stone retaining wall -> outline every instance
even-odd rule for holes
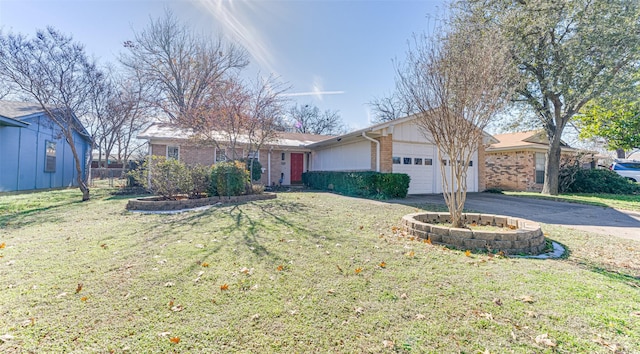
[[[243,195],[239,196],[223,197],[218,196],[214,197],[195,199],[171,200],[153,200],[155,197],[132,199],[129,200],[126,206],[127,211],[128,210],[161,211],[188,209],[221,203],[223,204],[238,203],[260,200],[275,199],[277,194],[271,193],[262,193],[264,194]]]
[[[487,225],[508,228],[514,230],[496,231],[473,230],[464,228],[452,228],[437,224],[451,223],[449,213],[434,213],[417,213],[405,215],[402,220],[402,224],[406,227],[409,234],[418,237],[431,240],[433,244],[443,244],[460,249],[488,250],[502,251],[507,254],[540,254],[545,248],[545,239],[539,224],[528,220],[497,215],[469,213],[463,215],[467,224]]]

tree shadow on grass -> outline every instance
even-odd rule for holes
[[[46,213],[74,204],[83,203],[81,200],[75,200],[54,205],[30,209],[4,215],[0,215],[0,228],[7,229],[9,228],[16,229],[34,224],[53,223],[61,221],[63,219]]]

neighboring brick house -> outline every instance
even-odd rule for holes
[[[283,178],[282,185],[302,184],[302,173],[309,170],[309,156],[311,151],[306,145],[331,138],[330,136],[283,132],[279,134],[278,138],[265,145],[256,153],[249,151],[241,136],[237,141],[235,154],[228,148],[218,150],[211,144],[200,144],[193,140],[189,139],[187,133],[169,124],[155,123],[143,131],[137,138],[147,140],[149,144],[148,154],[152,155],[178,159],[188,164],[212,165],[234,155],[246,157],[250,154],[256,156],[262,165],[263,173],[259,183],[266,185],[273,185],[278,184],[281,177]]]
[[[485,151],[485,185],[487,189],[494,188],[518,191],[541,191],[544,182],[545,162],[545,154],[548,149],[548,140],[545,132],[540,130],[494,135],[493,137],[500,142],[490,145]],[[577,150],[570,147],[565,143],[561,141],[561,159],[565,160],[575,158]]]

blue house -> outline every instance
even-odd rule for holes
[[[0,101],[0,192],[32,190],[68,187],[77,186],[77,174],[71,149],[56,123],[52,121],[40,105],[32,103],[7,101]],[[74,132],[74,142],[77,153],[82,157],[82,177],[86,177],[88,159],[91,149],[91,137],[78,121],[76,126],[81,127],[80,132]]]

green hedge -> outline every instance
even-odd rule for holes
[[[407,194],[410,181],[410,177],[406,174],[390,173],[382,173],[369,171],[363,172],[314,171],[303,173],[302,179],[304,184],[309,187],[322,190],[330,190],[347,195],[370,197],[395,198],[404,198]]]
[[[245,194],[249,185],[249,172],[244,168],[246,167],[244,163],[237,161],[229,161],[225,162],[221,162],[214,165],[211,171],[210,186],[208,191],[209,195],[230,196],[235,196]]]
[[[574,179],[563,192],[570,193],[600,193],[623,194],[636,194],[640,193],[640,184],[631,181],[623,177],[612,171],[605,169],[593,169],[591,170],[580,170],[575,174]]]

